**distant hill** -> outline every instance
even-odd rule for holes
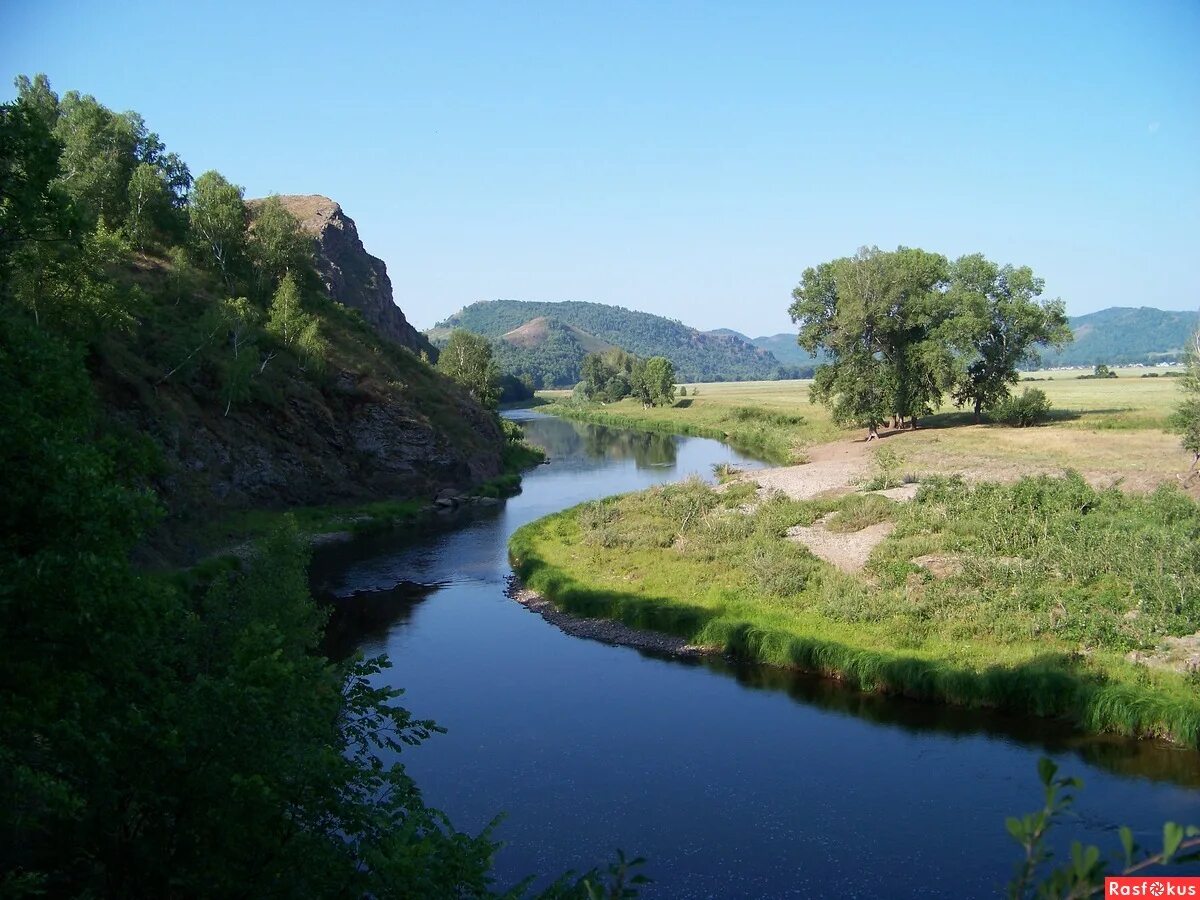
[[[1059,352],[1045,352],[1041,354],[1042,365],[1047,367],[1080,365],[1091,366],[1102,363],[1112,365],[1145,363],[1150,364],[1178,359],[1191,335],[1200,324],[1200,311],[1167,311],[1146,307],[1112,307],[1082,316],[1071,317],[1069,321],[1076,339]]]
[[[821,363],[825,359],[821,353],[815,356],[809,354],[798,345],[796,333],[781,333],[778,334],[753,338],[752,342],[755,346],[770,352],[784,364],[798,367],[811,368]]]
[[[435,343],[444,340],[450,329],[460,327],[491,338],[499,364],[508,374],[529,374],[537,386],[568,386],[578,381],[578,367],[586,353],[615,346],[643,357],[658,355],[672,359],[680,381],[766,380],[797,375],[795,371],[785,366],[769,351],[758,348],[736,333],[701,332],[678,321],[617,306],[577,301],[545,302],[498,300],[471,304],[426,333]]]

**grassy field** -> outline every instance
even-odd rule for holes
[[[1153,670],[1125,661],[1128,651],[1153,647],[1165,636],[1194,632],[1200,612],[1200,506],[1169,487],[1145,496],[1096,490],[1078,478],[1031,478],[1006,486],[931,479],[907,505],[860,493],[801,502],[777,496],[746,512],[754,487],[743,483],[721,493],[695,481],[576,507],[521,528],[509,544],[515,567],[529,587],[576,614],[618,619],[630,625],[667,632],[739,657],[829,674],[860,688],[966,705],[992,706],[1027,714],[1071,718],[1086,730],[1164,736],[1193,747],[1200,745],[1200,677]],[[811,525],[823,516],[828,530],[848,533],[884,521],[896,527],[873,551],[864,572],[842,573],[784,536],[792,525]]]
[[[1037,380],[1016,386],[1017,391],[1032,387],[1043,390],[1052,402],[1051,419],[1046,425],[1024,429],[993,425],[973,426],[970,415],[948,404],[920,424],[924,427],[886,438],[914,473],[959,472],[974,477],[1010,478],[1018,474],[1075,468],[1099,483],[1124,478],[1130,488],[1145,490],[1188,470],[1191,460],[1174,435],[1165,430],[1167,417],[1179,399],[1178,381],[1169,377],[1142,378],[1146,369],[1121,369],[1115,379],[1079,379],[1075,371],[1026,373]],[[835,427],[824,408],[809,402],[809,381],[776,381],[686,385],[688,395],[672,407],[644,409],[635,401],[577,407],[568,402],[568,392],[545,392],[542,396],[553,402],[546,410],[568,417],[608,424],[722,438],[777,463],[804,462],[808,446],[835,440],[862,440],[864,432]]]

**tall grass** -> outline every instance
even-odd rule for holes
[[[859,688],[964,705],[996,707],[1030,715],[1066,717],[1088,730],[1168,737],[1190,747],[1200,746],[1200,680],[1134,665],[1123,658],[1129,650],[1153,648],[1164,636],[1188,634],[1200,626],[1200,506],[1173,489],[1142,497],[1092,489],[1079,477],[1028,479],[1006,487],[935,479],[908,505],[862,495],[819,501],[769,500],[749,515],[739,511],[746,498],[743,491],[716,492],[698,480],[578,507],[525,526],[514,535],[509,549],[518,572],[530,587],[577,615],[611,617],[635,626],[665,631],[739,657],[826,674]],[[790,526],[811,524],[823,516],[830,530],[850,531],[879,521],[894,520],[897,528],[874,552],[862,577],[843,574],[782,537]],[[932,553],[955,559],[960,565],[942,578],[914,561]]]

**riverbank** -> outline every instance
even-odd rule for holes
[[[1200,507],[1176,490],[1138,496],[1093,488],[1077,476],[1027,479],[1007,485],[932,479],[910,503],[859,493],[798,500],[778,495],[756,501],[752,482],[719,492],[696,481],[575,507],[523,527],[509,542],[514,569],[529,589],[567,613],[662,632],[693,646],[713,647],[734,657],[836,677],[857,688],[967,706],[993,707],[1028,715],[1067,718],[1086,731],[1166,738],[1188,747],[1200,747],[1200,677],[1134,664],[1130,655],[1154,652],[1167,636],[1186,636],[1200,619],[1200,570],[1190,548],[1200,539]],[[839,540],[873,528],[879,533],[860,571],[836,565],[805,545],[816,529]]]

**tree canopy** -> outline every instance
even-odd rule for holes
[[[1043,285],[1028,268],[1000,267],[977,254],[950,263],[944,256],[905,246],[889,252],[873,247],[805,270],[788,312],[799,327],[798,344],[811,354],[823,351],[829,361],[816,368],[812,398],[829,406],[837,422],[867,427],[872,434],[888,419],[912,422],[936,408],[948,391],[960,405],[972,404],[977,414],[1005,399],[1017,377],[1017,366],[1030,358],[1037,346],[1060,345],[1070,338],[1061,301],[1036,302]]]
[[[440,351],[437,364],[438,370],[460,384],[485,408],[495,408],[498,402],[500,373],[492,357],[492,347],[486,339],[462,329],[455,329],[446,345]]]

